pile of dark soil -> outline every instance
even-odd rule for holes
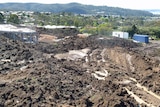
[[[67,36],[74,36],[78,34],[80,32],[75,28],[64,28],[50,29],[43,28],[39,27],[38,29],[37,27],[37,32],[40,34],[46,34],[53,35],[59,38],[63,38]]]
[[[57,53],[68,52],[70,50],[77,50],[86,48],[90,48],[91,50],[98,49],[108,48],[121,47],[127,49],[135,48],[137,47],[141,47],[141,44],[138,44],[128,40],[117,38],[113,38],[103,37],[103,39],[99,39],[102,37],[94,36],[88,36],[90,37],[83,39],[85,38],[80,38],[77,36],[72,36],[70,37],[65,39],[57,43],[51,43],[53,44],[45,43],[40,43],[35,46],[36,45],[32,45],[31,48],[34,48],[36,50],[43,51],[41,52],[48,53]]]
[[[0,84],[0,106],[21,106],[25,107],[32,106],[41,106],[48,107],[52,106],[59,107],[119,107],[137,107],[139,104],[124,90],[123,86],[117,83],[117,78],[120,79],[126,76],[134,74],[127,71],[124,66],[117,64],[111,59],[108,58],[107,62],[100,62],[98,60],[103,48],[113,49],[116,47],[121,47],[127,52],[131,51],[131,48],[139,47],[139,45],[130,41],[116,38],[105,38],[101,39],[98,37],[79,38],[75,36],[68,38],[56,43],[50,44],[46,43],[30,44],[25,44],[17,41],[13,41],[1,36],[0,39],[0,77],[1,75]],[[54,58],[54,54],[67,52],[70,50],[78,50],[88,48],[92,49],[90,53],[95,52],[94,56],[96,56],[89,60],[93,61],[87,64],[84,59],[76,61],[66,60],[59,60]],[[106,69],[113,75],[109,75],[104,81],[96,79],[92,74],[94,71],[102,69],[100,68],[102,67]],[[93,71],[87,73],[88,69]]]
[[[40,57],[41,59],[42,53],[34,51],[33,49],[28,48],[27,44],[21,43],[23,42],[15,41],[11,40],[2,36],[0,36],[0,46],[1,44],[0,51],[0,73],[10,72],[8,71],[18,69],[21,67],[27,64],[39,59]]]

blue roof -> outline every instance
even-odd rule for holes
[[[134,34],[134,36],[139,36],[144,37],[148,37],[148,35],[146,35]]]

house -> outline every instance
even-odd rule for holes
[[[129,33],[127,32],[115,31],[113,33],[112,31],[112,36],[121,38],[128,39],[129,37]]]
[[[146,35],[134,34],[133,37],[133,41],[138,42],[145,43],[149,43],[149,39],[148,35]]]

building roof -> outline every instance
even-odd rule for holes
[[[135,36],[139,36],[144,37],[148,37],[148,35],[136,34],[133,35]]]
[[[40,26],[38,27],[43,27],[47,29],[55,29],[62,28],[60,29],[65,28],[77,28],[74,26],[61,26],[51,25],[47,25],[45,26]]]
[[[114,31],[111,33],[127,33],[129,32],[119,31]]]
[[[19,33],[17,32],[21,33],[19,32],[26,33],[36,33],[36,31],[28,28],[21,28],[8,24],[0,24],[0,32],[15,32]]]

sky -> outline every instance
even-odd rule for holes
[[[131,9],[145,10],[146,9],[160,9],[160,0],[0,0],[0,3],[13,2],[26,3],[30,2],[28,3],[34,3],[32,2],[37,3],[51,4],[58,3],[63,3],[61,4],[75,2],[88,5],[104,6],[119,7]]]

